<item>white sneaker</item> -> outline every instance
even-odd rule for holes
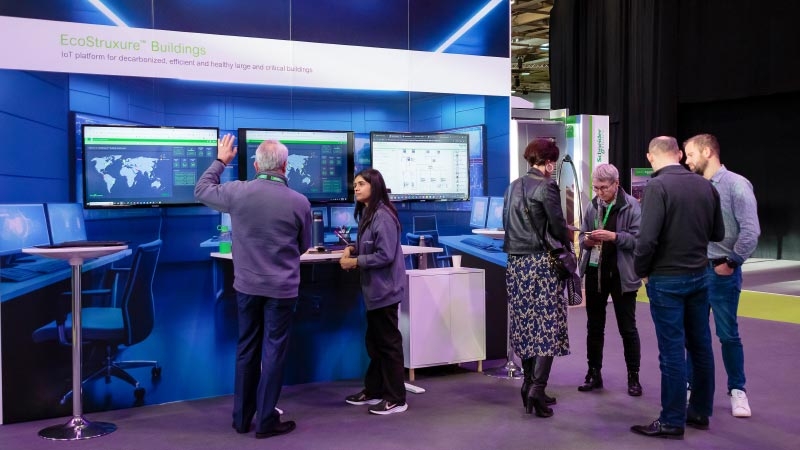
[[[735,417],[751,417],[751,411],[746,393],[744,391],[737,389],[732,389],[730,393],[731,398],[732,414]]]

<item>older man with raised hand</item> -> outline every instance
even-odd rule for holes
[[[741,264],[755,251],[760,233],[756,201],[752,185],[745,177],[730,171],[721,163],[719,142],[712,134],[699,134],[685,141],[686,163],[689,169],[709,180],[719,193],[725,227],[725,238],[719,242],[710,242],[707,252],[709,261],[707,268],[709,287],[709,302],[714,318],[716,333],[721,342],[722,356],[727,375],[727,386],[732,408],[732,415],[736,417],[751,417],[751,411],[745,389],[744,355],[742,342],[738,332],[737,313],[742,284]],[[692,368],[690,363],[688,375],[691,387]]]
[[[298,299],[300,280],[300,256],[311,246],[311,208],[307,198],[288,187],[286,173],[288,150],[284,144],[270,140],[262,142],[256,151],[254,166],[258,174],[254,180],[220,183],[220,175],[237,154],[233,136],[228,134],[218,141],[218,158],[204,173],[195,185],[195,197],[204,204],[218,211],[230,213],[236,233],[233,237],[234,288],[237,293],[238,323],[239,334],[236,352],[232,424],[237,433],[248,433],[255,416],[255,438],[267,438],[292,432],[296,426],[294,421],[280,421],[280,412],[275,408],[282,389],[284,369],[295,307]]]
[[[710,241],[721,241],[724,237],[724,226],[718,193],[707,180],[680,165],[681,152],[674,137],[662,136],[650,140],[647,157],[655,172],[645,189],[642,205],[642,219],[634,253],[634,270],[645,282],[658,343],[661,378],[661,412],[658,418],[650,424],[632,426],[630,431],[647,436],[674,439],[683,439],[685,425],[707,430],[712,412],[714,385],[714,363],[708,317],[707,261],[706,250]],[[694,390],[688,409],[686,401],[686,351],[694,361]]]

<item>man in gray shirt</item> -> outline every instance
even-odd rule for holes
[[[691,138],[684,143],[687,167],[709,180],[719,193],[725,228],[725,238],[719,242],[711,242],[708,247],[708,258],[710,262],[707,269],[709,288],[708,293],[717,335],[721,343],[723,361],[728,377],[728,392],[731,398],[732,415],[736,417],[751,417],[751,412],[745,389],[745,381],[743,347],[738,331],[737,313],[742,283],[741,265],[755,250],[760,232],[756,201],[751,183],[744,177],[728,170],[720,161],[720,148],[716,138],[709,134],[701,134]],[[690,365],[689,381],[692,374]]]
[[[237,292],[239,338],[237,346],[234,393],[233,426],[238,433],[247,433],[255,416],[256,438],[266,438],[290,432],[295,429],[295,421],[281,422],[275,407],[280,395],[293,313],[299,293],[300,275],[300,257],[311,245],[311,211],[308,199],[287,186],[286,171],[289,150],[278,141],[264,141],[257,149],[254,165],[258,174],[254,180],[220,183],[220,175],[237,154],[232,135],[228,134],[218,142],[218,158],[202,175],[195,187],[195,198],[212,208],[230,214],[233,230],[232,254],[234,269],[234,288]]]

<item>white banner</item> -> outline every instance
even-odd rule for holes
[[[163,78],[270,85],[365,90],[409,91],[500,96],[508,96],[510,91],[509,58],[463,55],[228,36],[62,22],[0,16],[0,68],[41,71]]]

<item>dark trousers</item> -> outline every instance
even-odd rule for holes
[[[406,392],[404,382],[404,361],[402,339],[398,326],[398,319],[399,303],[385,307],[367,311],[366,347],[370,362],[365,377],[365,392],[368,397],[381,398],[391,403],[406,403]]]
[[[271,430],[280,420],[275,408],[282,388],[284,368],[293,316],[298,298],[281,299],[237,293],[239,339],[237,344],[234,395],[233,423],[237,430],[247,430],[256,412],[256,432],[264,432]]]
[[[611,295],[619,333],[622,339],[625,360],[628,371],[639,371],[641,355],[639,334],[636,325],[635,309],[636,305],[636,291],[622,292],[619,274],[615,271],[614,273],[603,277],[601,281],[600,291],[597,290],[597,279],[596,272],[587,273],[585,284],[587,323],[587,351],[588,367],[598,369],[602,367],[607,298]]]

